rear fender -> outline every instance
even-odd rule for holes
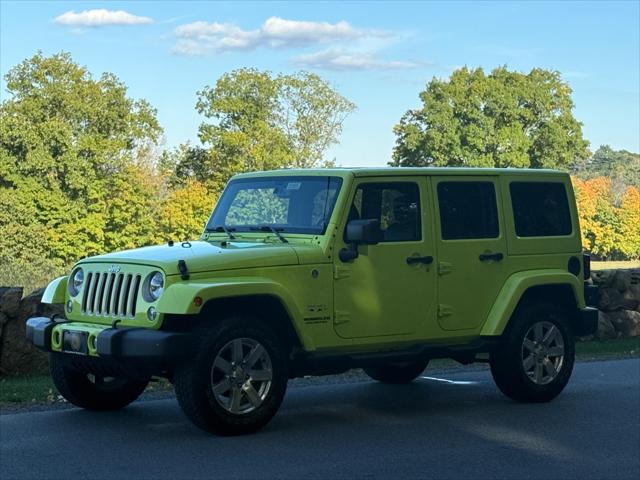
[[[565,285],[570,287],[573,294],[575,303],[577,308],[585,308],[583,281],[565,270],[549,269],[543,270],[534,270],[519,272],[510,276],[505,283],[489,313],[488,317],[481,331],[482,336],[497,336],[502,334],[518,305],[528,289],[539,286]]]

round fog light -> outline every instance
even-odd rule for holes
[[[155,321],[157,318],[158,313],[156,309],[152,306],[151,308],[150,306],[147,312],[148,319],[152,321]]]
[[[68,300],[66,304],[66,311],[69,313],[71,313],[73,309],[73,302],[70,300]]]

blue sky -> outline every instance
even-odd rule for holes
[[[197,142],[197,129],[202,119],[195,111],[196,91],[213,84],[222,73],[241,67],[254,67],[282,73],[305,69],[318,73],[359,107],[346,121],[340,143],[326,155],[344,166],[383,165],[389,160],[395,139],[391,129],[407,109],[419,106],[418,93],[432,77],[446,77],[459,66],[491,68],[501,65],[526,72],[535,66],[559,70],[574,90],[575,117],[584,124],[584,133],[593,150],[603,143],[616,148],[640,152],[640,2],[393,2],[152,2],[37,2],[0,0],[0,69],[3,76],[11,67],[41,49],[46,55],[65,50],[97,76],[106,70],[115,74],[129,87],[129,96],[146,99],[157,109],[168,147],[189,140]],[[6,98],[5,84],[2,80],[2,99]]]

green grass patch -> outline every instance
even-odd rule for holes
[[[0,378],[0,405],[23,404],[31,403],[35,404],[54,403],[58,398],[58,394],[49,375],[38,375],[36,376],[10,376]]]
[[[640,357],[640,337],[631,338],[604,340],[596,340],[576,343],[576,355],[579,360],[592,359],[621,358]]]
[[[591,261],[591,269],[595,271],[597,270],[616,269],[623,269],[640,268],[640,261]]]

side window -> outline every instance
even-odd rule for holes
[[[514,214],[515,229],[517,237],[561,236],[572,234],[572,225],[566,191],[564,183],[540,182],[511,182],[510,187],[511,201]]]
[[[437,189],[442,237],[445,240],[470,239],[495,238],[499,236],[499,227],[495,188],[493,182],[440,182]]]
[[[419,186],[414,183],[402,183],[368,183],[358,186],[348,217],[348,221],[358,219],[378,219],[383,233],[383,242],[416,241],[421,240],[420,205]]]

